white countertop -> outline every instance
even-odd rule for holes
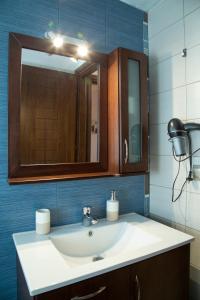
[[[121,216],[118,222],[127,222],[132,225],[157,238],[155,243],[136,249],[132,246],[134,245],[130,243],[129,251],[120,251],[117,254],[99,261],[82,264],[73,266],[67,263],[66,261],[60,253],[51,242],[50,237],[68,232],[82,230],[83,226],[80,224],[67,225],[52,228],[50,235],[39,235],[34,231],[13,234],[13,237],[17,252],[28,287],[31,296],[33,296],[61,287],[95,276],[99,275],[104,273],[154,256],[189,243],[193,240],[193,237],[189,235],[139,215],[134,213]],[[96,227],[112,223],[102,219],[99,223],[88,228],[88,230],[92,230]]]

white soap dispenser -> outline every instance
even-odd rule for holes
[[[107,210],[106,208],[107,216],[107,220],[110,221],[116,221],[118,219],[119,213],[119,202],[116,198],[116,192],[114,189],[111,194],[111,199],[107,200]]]

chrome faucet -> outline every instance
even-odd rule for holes
[[[98,219],[94,218],[91,214],[91,207],[83,207],[83,218],[82,222],[83,226],[87,227],[95,224],[98,223]]]

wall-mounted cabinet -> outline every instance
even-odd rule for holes
[[[116,174],[125,174],[145,172],[148,170],[148,114],[147,91],[147,58],[144,54],[121,48],[118,48],[109,55],[108,80],[108,92],[109,136],[109,165],[110,171]]]
[[[147,59],[144,54],[120,48],[116,50],[109,55],[92,51],[84,59],[77,54],[77,46],[66,44],[60,49],[53,48],[49,40],[12,33],[10,33],[9,63],[9,182],[14,183],[85,178],[141,173],[147,171],[148,136],[147,86]]]
[[[107,55],[92,51],[84,58],[77,55],[78,46],[67,44],[60,48],[53,47],[51,41],[29,36],[14,33],[10,33],[9,64],[9,183],[15,183],[82,178],[108,175],[108,143],[107,134],[108,130],[107,99]]]

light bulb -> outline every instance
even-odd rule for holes
[[[80,57],[84,57],[87,56],[88,52],[88,47],[85,45],[79,45],[77,49],[77,53]]]
[[[70,57],[70,60],[74,62],[75,63],[77,63],[78,60],[74,57]]]
[[[59,48],[63,46],[64,40],[62,36],[58,34],[56,35],[55,36],[52,40],[53,44],[56,48]]]

